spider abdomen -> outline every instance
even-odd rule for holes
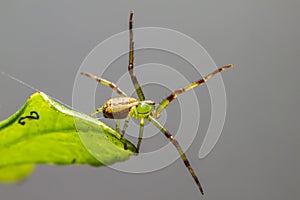
[[[137,99],[130,97],[116,97],[118,98],[113,98],[106,101],[103,105],[103,115],[105,118],[118,119],[123,119],[127,117],[130,110],[133,106],[137,106],[139,102]]]

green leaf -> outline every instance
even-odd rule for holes
[[[10,165],[5,167],[1,167],[0,170],[0,181],[4,183],[9,183],[24,179],[26,177],[32,172],[35,166],[36,165],[30,164],[26,164],[22,165]]]
[[[73,164],[86,164],[94,166],[99,166],[110,165],[116,162],[128,160],[130,155],[135,155],[136,148],[129,141],[120,138],[120,134],[106,124],[87,115],[76,112],[67,108],[56,102],[42,92],[37,92],[30,97],[22,108],[13,115],[0,123],[0,181],[15,181],[24,178],[30,174],[35,164],[56,164],[60,165]],[[126,151],[123,145],[127,146]]]

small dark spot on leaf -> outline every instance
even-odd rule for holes
[[[71,163],[74,164],[76,163],[76,158],[74,158]]]

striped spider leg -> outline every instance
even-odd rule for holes
[[[145,97],[140,85],[137,80],[136,75],[135,75],[133,70],[134,66],[134,48],[133,33],[133,29],[132,31],[133,25],[133,11],[130,12],[129,25],[129,57],[128,70],[133,84],[135,88],[137,94],[140,100],[143,101],[145,100]]]
[[[233,64],[229,64],[218,69],[208,75],[202,79],[201,79],[190,84],[189,85],[182,88],[176,90],[167,97],[162,101],[161,102],[158,107],[154,110],[152,114],[155,118],[159,118],[160,117],[160,113],[175,99],[179,96],[178,95],[188,91],[204,83],[211,78],[217,74],[221,72],[234,66]]]

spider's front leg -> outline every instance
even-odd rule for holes
[[[157,108],[152,112],[152,116],[156,118],[159,118],[162,111],[163,110],[175,99],[181,94],[190,90],[204,83],[211,78],[217,74],[223,71],[232,67],[233,67],[233,64],[229,64],[229,65],[224,66],[207,75],[207,76],[184,87],[176,90],[161,102]]]
[[[145,100],[145,96],[137,79],[135,74],[133,70],[134,66],[134,48],[133,33],[133,29],[132,31],[133,25],[133,11],[131,11],[129,21],[129,57],[128,70],[133,84],[135,88],[136,92],[138,96],[141,101]]]

